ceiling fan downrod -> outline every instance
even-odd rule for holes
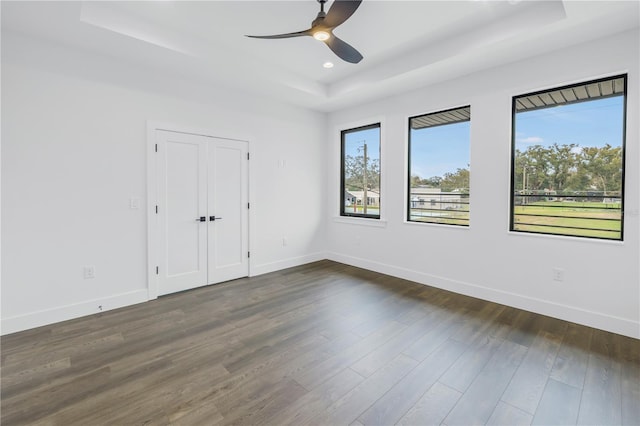
[[[326,17],[326,13],[324,11],[324,4],[325,4],[327,0],[317,0],[320,5],[320,10],[317,15],[315,20],[311,22],[312,27],[313,27],[319,24]]]

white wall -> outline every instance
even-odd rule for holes
[[[351,264],[639,338],[639,323],[639,159],[639,35],[636,31],[479,73],[377,102],[330,114],[328,124],[325,116],[219,87],[204,87],[93,55],[2,33],[2,334],[96,312],[97,303],[109,309],[146,300],[146,210],[129,210],[129,197],[141,197],[144,206],[146,191],[146,121],[151,120],[210,129],[224,136],[251,140],[252,271],[258,274],[326,257]],[[511,96],[621,72],[629,72],[628,95],[625,242],[613,242],[508,233]],[[406,118],[413,115],[471,103],[472,225],[467,229],[404,222]],[[366,122],[383,120],[383,226],[362,226],[360,221],[336,221],[339,198],[339,129]],[[563,284],[551,280],[552,267],[563,267],[566,272]],[[96,265],[95,280],[82,279],[82,265]],[[287,203],[295,194],[309,194],[298,210]],[[282,237],[288,237],[288,246],[282,247]]]
[[[2,328],[4,334],[95,312],[99,304],[106,310],[147,300],[146,199],[147,119],[209,130],[220,136],[249,139],[251,155],[251,273],[258,274],[323,258],[325,216],[323,198],[304,194],[325,194],[325,115],[242,94],[237,91],[218,87],[200,87],[150,70],[140,69],[85,52],[79,52],[8,34],[2,36]],[[95,265],[96,279],[83,280],[83,265]],[[129,197],[140,197],[142,209],[129,209]],[[304,197],[304,206],[290,202],[294,196]],[[282,237],[286,237],[289,243],[283,248]],[[285,160],[285,168],[278,167],[280,160]]]
[[[639,35],[638,30],[503,66],[366,105],[330,114],[328,142],[330,146],[328,173],[328,247],[331,259],[414,280],[422,283],[631,336],[640,337],[639,251],[639,116]],[[509,179],[511,108],[511,96],[628,71],[626,184],[624,242],[597,241],[577,238],[530,235],[509,232]],[[468,229],[438,225],[405,223],[405,196],[407,120],[410,116],[469,104],[471,109],[471,225]],[[362,226],[368,221],[355,219],[348,222],[338,219],[339,183],[339,129],[368,123],[384,119],[382,164],[384,227]],[[553,267],[565,268],[565,281],[560,283],[552,280]]]

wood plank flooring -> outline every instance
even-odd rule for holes
[[[1,338],[1,425],[335,425],[496,425],[555,424],[640,425],[640,341],[329,261],[323,261],[262,276],[238,280],[159,298],[155,301],[6,336]]]

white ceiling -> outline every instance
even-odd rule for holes
[[[277,34],[307,29],[319,10],[316,0],[280,1],[236,1],[38,2],[2,2],[2,30],[59,43],[121,60],[204,85],[229,87],[322,111],[329,111],[376,99],[560,48],[640,26],[639,1],[516,1],[393,1],[364,0],[352,17],[335,30],[335,34],[358,49],[365,57],[358,65],[343,62],[321,43],[309,37],[274,40],[249,39],[243,36]],[[321,67],[326,60],[336,64],[331,70]]]

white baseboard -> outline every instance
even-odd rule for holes
[[[640,322],[614,316],[586,310],[577,307],[489,288],[481,285],[454,280],[364,259],[332,252],[327,254],[327,259],[349,265],[381,273],[473,297],[552,317],[619,334],[635,338],[640,338]]]
[[[385,274],[469,296],[541,314],[639,339],[640,335],[640,322],[586,310],[576,307],[489,288],[481,285],[458,281],[396,266],[331,252],[320,252],[307,255],[254,266],[251,269],[251,276],[256,276],[325,259]],[[0,326],[0,336],[101,312],[99,306],[105,311],[148,301],[148,293],[145,289],[60,307],[2,319]]]
[[[100,299],[96,299],[51,309],[34,312],[28,314],[12,317],[2,319],[0,327],[0,334],[4,335],[72,319],[139,303],[148,301],[148,291],[145,289],[125,293]]]
[[[0,323],[0,335],[8,334],[85,316],[151,300],[146,289],[116,295],[101,299],[96,299],[73,304],[2,319]],[[317,261],[326,259],[326,252],[321,252],[287,259],[276,262],[268,263],[251,267],[251,276],[255,276]]]
[[[323,252],[319,252],[301,256],[282,260],[275,262],[267,263],[259,265],[252,265],[250,273],[250,276],[256,276],[289,268],[302,265],[313,262],[327,259],[327,253]]]

